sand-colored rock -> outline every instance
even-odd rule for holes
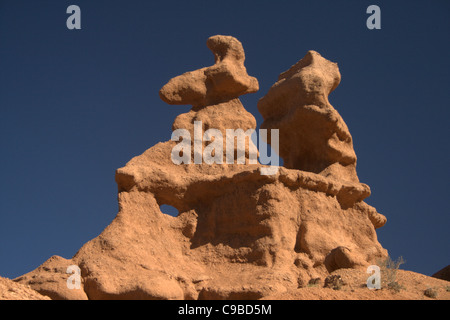
[[[217,35],[207,39],[207,46],[213,52],[215,59],[215,64],[212,66],[185,73],[170,80],[160,91],[160,96],[162,100],[170,104],[187,104],[199,107],[228,101],[247,93],[252,93],[258,91],[259,87],[257,79],[248,75],[244,65],[245,55],[242,45],[236,38],[229,36]]]
[[[279,294],[261,298],[264,300],[450,300],[450,282],[438,279],[414,272],[405,270],[398,270],[395,281],[399,284],[393,290],[387,287],[383,287],[379,290],[372,290],[368,289],[366,284],[368,275],[363,269],[340,269],[331,273],[331,275],[338,275],[342,280],[342,285],[336,288],[330,287],[325,289],[324,284],[325,279],[319,279],[316,284],[303,286],[299,288]],[[424,293],[428,290],[433,290],[435,297],[429,297]]]
[[[347,126],[339,114],[329,102],[328,95],[340,84],[341,76],[337,64],[329,61],[314,51],[309,51],[303,58],[288,70],[280,74],[277,82],[272,86],[267,94],[258,101],[258,108],[264,119],[261,128],[280,130],[280,139],[279,154],[284,159],[284,167],[317,173],[328,177],[355,182],[359,182],[356,172],[356,155],[353,149],[352,137]]]
[[[43,295],[36,291],[30,288],[30,286],[21,284],[14,281],[10,279],[0,277],[0,300],[52,300],[47,296]]]
[[[267,128],[278,128],[284,132],[280,140],[289,168],[280,168],[274,175],[264,175],[261,170],[266,167],[260,164],[174,163],[170,155],[179,142],[170,140],[155,145],[117,170],[119,213],[99,236],[86,243],[71,259],[53,257],[39,268],[15,280],[56,298],[77,299],[256,299],[293,292],[313,279],[325,277],[344,268],[362,270],[388,254],[377,240],[376,229],[384,225],[386,218],[363,201],[370,195],[370,188],[358,180],[356,174],[356,160],[347,127],[335,110],[328,103],[328,93],[336,87],[340,77],[337,66],[310,51],[306,57],[280,78],[287,87],[280,82],[273,87],[259,105]],[[216,56],[216,65],[173,78],[160,91],[162,100],[176,104],[192,104],[192,110],[175,118],[172,130],[185,129],[192,135],[195,121],[202,121],[202,131],[213,128],[223,133],[226,129],[255,129],[255,118],[245,110],[237,96],[257,90],[257,81],[247,75],[243,66],[244,54],[241,43],[229,36],[216,36],[208,39],[208,45]],[[67,279],[66,268],[70,264],[79,265],[83,279],[81,292],[64,289]],[[163,214],[159,207],[164,204],[174,206],[180,213],[175,217]],[[202,142],[202,148],[208,147],[210,142]],[[304,127],[305,121],[311,121],[310,127]],[[309,155],[302,152],[311,147]],[[249,155],[247,143],[244,155]]]
[[[188,131],[192,140],[191,147],[191,154],[190,159],[193,164],[195,161],[195,154],[194,139],[201,140],[201,147],[200,152],[203,153],[208,146],[213,149],[211,154],[217,157],[215,163],[219,161],[224,164],[227,163],[227,130],[233,130],[234,133],[237,130],[242,130],[243,134],[247,133],[250,134],[256,129],[256,120],[253,115],[246,110],[239,99],[233,99],[226,102],[211,105],[201,108],[192,108],[189,112],[181,114],[177,116],[172,126],[172,130],[184,129]],[[255,154],[258,155],[256,146],[251,139],[245,137],[245,145],[239,144],[236,138],[230,153],[233,159],[231,162],[235,163],[238,155],[241,151],[244,163],[248,163],[251,149],[256,150]],[[211,144],[221,137],[222,141],[221,145],[222,151],[222,157],[217,153],[217,149]],[[220,132],[220,136],[216,137],[210,128]],[[211,138],[204,138],[211,132]],[[205,163],[204,157],[201,162]],[[198,123],[196,130],[195,123]]]
[[[68,273],[67,270],[69,266],[77,264],[71,260],[54,255],[36,269],[13,280],[17,282],[26,284],[40,293],[51,298],[53,300],[87,300],[87,297],[83,287],[83,283],[81,283],[81,289],[69,289],[67,285],[67,279],[74,273]]]

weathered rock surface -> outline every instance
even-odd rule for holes
[[[262,164],[173,163],[171,155],[177,141],[160,142],[116,171],[118,190],[119,212],[110,225],[97,237],[88,242],[70,260],[54,257],[35,270],[15,280],[55,298],[78,299],[255,299],[282,294],[294,290],[314,278],[325,278],[329,273],[342,268],[363,268],[388,254],[377,241],[376,228],[383,226],[387,219],[363,201],[370,195],[370,187],[359,182],[356,175],[356,161],[349,132],[344,122],[328,102],[328,93],[337,86],[340,76],[336,65],[326,60],[316,53],[309,52],[306,57],[281,76],[279,81],[260,102],[259,107],[265,119],[265,128],[280,128],[281,153],[290,168],[280,168],[275,175],[261,175]],[[237,96],[257,90],[257,80],[248,76],[243,66],[244,54],[241,43],[232,37],[216,36],[208,39],[208,45],[216,56],[216,65],[173,78],[160,91],[161,98],[170,103],[193,105],[192,110],[175,118],[172,130],[185,129],[193,135],[194,121],[202,121],[202,131],[214,127],[223,133],[227,129],[253,129],[257,126],[254,117],[244,109]],[[67,276],[65,268],[73,263],[81,268],[82,289],[65,289]],[[177,218],[163,214],[160,208],[165,203],[179,210]],[[202,142],[202,148],[206,148],[210,142]],[[249,143],[244,147],[248,157]]]
[[[259,87],[257,79],[248,75],[245,66],[244,68],[245,54],[242,45],[237,39],[230,36],[217,35],[209,38],[207,42],[207,46],[213,53],[215,57],[215,65],[183,74],[170,80],[160,91],[160,96],[162,100],[170,104],[188,104],[197,107],[215,104],[237,98],[241,95],[258,91]]]
[[[281,73],[278,80],[258,103],[258,108],[264,119],[261,128],[271,129],[275,128],[280,130],[280,143],[279,152],[284,161],[284,167],[308,171],[335,178],[355,182],[359,182],[356,172],[356,155],[353,149],[352,137],[347,126],[339,114],[329,102],[328,95],[340,84],[341,76],[337,64],[327,60],[315,51],[309,51],[302,59],[285,72]]]
[[[45,296],[30,288],[30,286],[24,285],[13,281],[9,279],[0,277],[0,300],[52,300],[47,296]]]
[[[340,269],[331,273],[331,277],[338,275],[342,282],[340,286],[328,288],[325,285],[326,278],[318,279],[317,284],[304,286],[281,294],[264,297],[263,299],[288,300],[390,300],[450,300],[449,282],[406,270],[397,270],[395,281],[399,286],[395,289],[383,287],[379,290],[369,290],[366,285],[367,281],[367,274],[364,270],[351,268],[353,269]],[[431,298],[424,293],[431,288],[435,292],[435,296]]]
[[[83,290],[83,286],[79,289],[76,290],[68,288],[67,283],[68,278],[73,274],[67,273],[67,269],[70,265],[74,265],[76,264],[69,259],[65,259],[58,256],[52,256],[34,271],[15,279],[17,282],[26,284],[33,288],[37,289],[38,292],[54,300],[87,300],[86,294]]]

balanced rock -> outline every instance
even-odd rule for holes
[[[316,278],[326,278],[330,272],[340,268],[362,268],[387,255],[377,239],[376,231],[387,219],[363,201],[370,195],[370,188],[357,180],[351,139],[345,124],[327,101],[328,92],[337,86],[339,75],[337,67],[314,53],[308,53],[307,58],[300,62],[278,82],[260,102],[259,107],[265,119],[265,128],[276,128],[283,132],[280,141],[283,146],[281,153],[290,168],[281,167],[271,175],[261,174],[265,166],[258,163],[219,162],[215,163],[173,162],[173,149],[180,145],[175,139],[158,143],[116,171],[119,207],[118,214],[99,236],[86,243],[71,259],[55,258],[16,280],[29,285],[38,292],[50,292],[55,297],[70,299],[80,298],[97,299],[257,299],[286,292]],[[160,91],[161,98],[169,103],[192,104],[191,110],[176,117],[172,131],[183,130],[195,136],[196,124],[201,121],[201,132],[215,128],[226,137],[226,129],[255,129],[255,118],[245,109],[237,97],[257,90],[257,80],[248,76],[243,65],[244,55],[241,43],[230,36],[214,36],[207,41],[216,57],[216,65],[173,78]],[[78,294],[67,292],[65,270],[70,263],[81,268],[82,285]],[[161,205],[172,205],[180,213],[175,217],[161,213]],[[215,141],[210,140],[201,144],[202,151]],[[195,139],[185,144],[195,148]],[[249,142],[243,148],[248,153]],[[218,153],[220,159],[227,155]],[[308,120],[311,126],[304,128]]]
[[[248,76],[246,69],[244,66],[245,54],[241,43],[236,38],[229,36],[217,35],[207,39],[207,46],[213,53],[215,57],[215,65],[183,74],[170,80],[160,91],[160,96],[162,100],[170,104],[189,104],[196,107],[225,102],[238,97],[243,94],[256,92],[259,88],[258,82],[256,78]]]
[[[215,64],[209,67],[185,73],[170,80],[160,91],[160,96],[162,100],[170,104],[189,104],[193,106],[189,112],[179,115],[175,120],[172,126],[172,130],[187,130],[191,139],[192,145],[190,158],[195,159],[194,139],[201,142],[201,154],[208,145],[212,148],[217,135],[209,137],[207,133],[213,129],[219,132],[219,136],[222,140],[221,148],[224,152],[220,155],[213,149],[213,155],[223,163],[227,162],[226,155],[227,147],[226,142],[227,130],[242,130],[250,135],[257,125],[254,116],[246,110],[238,98],[241,95],[258,91],[259,86],[257,79],[248,75],[244,65],[245,55],[241,42],[230,36],[215,35],[207,40],[207,45],[213,53],[215,58]],[[245,158],[249,159],[249,151],[256,148],[251,139],[247,138],[244,146],[236,142],[231,151],[233,158],[240,150]]]

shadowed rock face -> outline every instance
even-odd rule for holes
[[[432,275],[432,277],[433,277],[444,280],[450,281],[450,265],[449,265],[445,267]]]
[[[337,66],[312,52],[281,76],[279,80],[261,100],[258,106],[265,119],[264,127],[281,129],[280,144],[284,144],[281,153],[290,168],[280,168],[275,175],[261,175],[262,164],[173,164],[170,153],[177,142],[171,141],[158,143],[117,170],[119,213],[99,236],[86,243],[71,259],[52,257],[40,267],[16,280],[53,297],[63,299],[257,299],[282,293],[308,283],[309,279],[323,278],[338,268],[362,268],[387,254],[377,240],[375,229],[384,225],[386,218],[362,200],[370,195],[369,186],[358,182],[355,167],[356,160],[347,127],[335,110],[328,104],[328,93],[338,85],[340,77]],[[214,36],[207,41],[216,58],[216,65],[179,76],[169,81],[160,91],[162,99],[171,104],[192,104],[192,109],[176,118],[172,128],[193,131],[195,121],[202,121],[202,129],[215,128],[223,132],[227,129],[255,129],[256,121],[238,99],[239,95],[257,90],[257,81],[247,75],[243,66],[244,54],[241,43],[230,36]],[[82,279],[81,288],[76,291],[67,289],[66,267],[73,264],[80,266]],[[159,208],[164,204],[174,206],[180,213],[177,217],[164,215]],[[203,142],[203,148],[210,142]]]

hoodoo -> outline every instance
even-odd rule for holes
[[[359,182],[356,172],[356,157],[352,144],[352,138],[344,121],[328,100],[328,94],[338,86],[341,77],[337,65],[310,50],[306,56],[281,75],[266,95],[259,100],[258,108],[264,119],[262,128],[279,129],[280,154],[285,164],[274,175],[261,175],[261,169],[267,166],[257,163],[173,163],[171,154],[176,142],[168,139],[155,145],[116,171],[118,190],[119,213],[101,234],[88,242],[70,259],[54,256],[35,270],[14,280],[54,299],[257,299],[280,294],[307,284],[311,279],[324,278],[339,268],[365,268],[388,254],[377,240],[376,229],[384,225],[386,218],[363,201],[370,195],[369,186]],[[236,38],[221,35],[208,38],[207,45],[216,57],[214,65],[182,74],[169,81],[160,91],[160,98],[170,104],[187,104],[192,106],[190,110],[177,116],[171,130],[184,129],[194,136],[194,123],[201,120],[203,132],[213,127],[226,136],[226,129],[256,129],[256,120],[239,101],[239,96],[258,91],[258,81],[247,74],[243,46]],[[81,289],[68,289],[66,268],[72,264],[81,269]],[[175,217],[163,214],[159,207],[164,204],[174,206],[180,213]],[[202,149],[213,142],[202,140]],[[247,158],[250,140],[244,147]]]

